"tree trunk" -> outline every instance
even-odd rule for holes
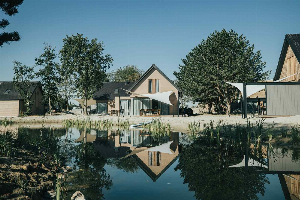
[[[212,103],[209,103],[208,106],[208,114],[211,114],[212,107]]]
[[[49,97],[49,114],[52,115],[51,101],[50,96]]]
[[[85,106],[84,114],[87,115],[87,98],[85,98],[85,105],[84,108]]]
[[[231,114],[231,100],[227,99],[226,103],[227,109],[226,114],[229,115]]]
[[[68,98],[66,100],[67,106],[66,104],[67,108],[67,111],[69,111]]]

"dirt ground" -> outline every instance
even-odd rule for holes
[[[88,119],[92,121],[103,120],[110,120],[116,125],[118,121],[123,121],[128,120],[130,124],[135,124],[149,121],[153,119],[159,119],[165,123],[169,123],[174,131],[188,132],[188,123],[199,122],[202,128],[204,124],[208,124],[212,122],[216,124],[221,121],[225,124],[238,124],[245,125],[247,124],[247,120],[254,124],[259,121],[264,120],[264,124],[268,126],[284,127],[285,126],[289,127],[299,125],[300,121],[300,115],[294,116],[282,117],[268,117],[262,116],[248,117],[248,119],[244,119],[239,115],[230,115],[232,116],[224,115],[206,115],[208,114],[187,117],[167,115],[165,116],[153,117],[131,116],[120,117],[116,116],[108,116],[92,115],[86,116],[82,115],[62,114],[58,114],[50,116],[39,116],[17,117],[7,117],[6,119],[14,122],[32,126],[34,125],[50,124],[54,124],[61,123],[65,120],[74,120],[78,119],[80,120],[84,120]],[[0,117],[0,120],[4,120],[6,117]]]

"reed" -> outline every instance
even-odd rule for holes
[[[148,130],[149,133],[153,136],[157,136],[161,137],[162,136],[166,136],[170,135],[171,129],[171,127],[169,123],[164,123],[160,120],[162,119],[154,119],[151,124],[143,125],[143,128]]]

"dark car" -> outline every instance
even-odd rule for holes
[[[180,115],[185,116],[187,115],[188,117],[193,115],[193,110],[190,108],[184,107],[186,108],[180,108],[179,113]]]

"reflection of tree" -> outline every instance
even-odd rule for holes
[[[73,147],[75,155],[74,156],[75,159],[74,164],[74,171],[67,174],[67,178],[63,181],[63,187],[66,191],[62,194],[64,199],[70,199],[74,192],[81,191],[84,195],[86,199],[99,199],[103,198],[103,191],[102,193],[103,188],[108,189],[112,186],[112,181],[107,173],[103,167],[104,167],[106,161],[101,155],[101,154],[94,150],[93,143],[81,143]]]
[[[213,145],[209,145],[203,140],[197,140],[192,144],[185,147],[183,152],[179,157],[179,163],[174,170],[181,170],[181,175],[184,179],[184,183],[188,183],[189,188],[191,191],[195,191],[195,197],[202,200],[211,199],[258,199],[257,194],[259,193],[264,194],[265,190],[264,184],[269,183],[266,174],[252,173],[252,169],[238,168],[228,168],[229,165],[239,163],[243,158],[243,153],[242,146],[239,147],[223,143],[219,146]]]
[[[123,158],[113,158],[108,160],[108,164],[124,171],[127,172],[135,173],[136,172],[139,170],[139,167],[135,159],[131,156]]]
[[[18,137],[16,141],[16,146],[21,149],[26,149],[37,152],[39,155],[39,161],[45,165],[57,165],[64,159],[64,155],[61,155],[60,152],[61,147],[60,146],[60,140],[57,138],[63,135],[65,131],[64,129],[55,129],[49,128],[35,129],[23,128],[19,128],[18,133]]]
[[[68,174],[68,176],[63,184],[63,186],[66,190],[66,191],[63,195],[63,199],[71,199],[71,196],[77,191],[79,191],[83,193],[85,197],[85,199],[102,199],[104,195],[103,194],[103,188],[107,189],[108,191],[112,185],[112,180],[111,180],[109,175],[106,173],[104,169],[98,170],[95,168],[89,167],[89,168],[78,170]]]

